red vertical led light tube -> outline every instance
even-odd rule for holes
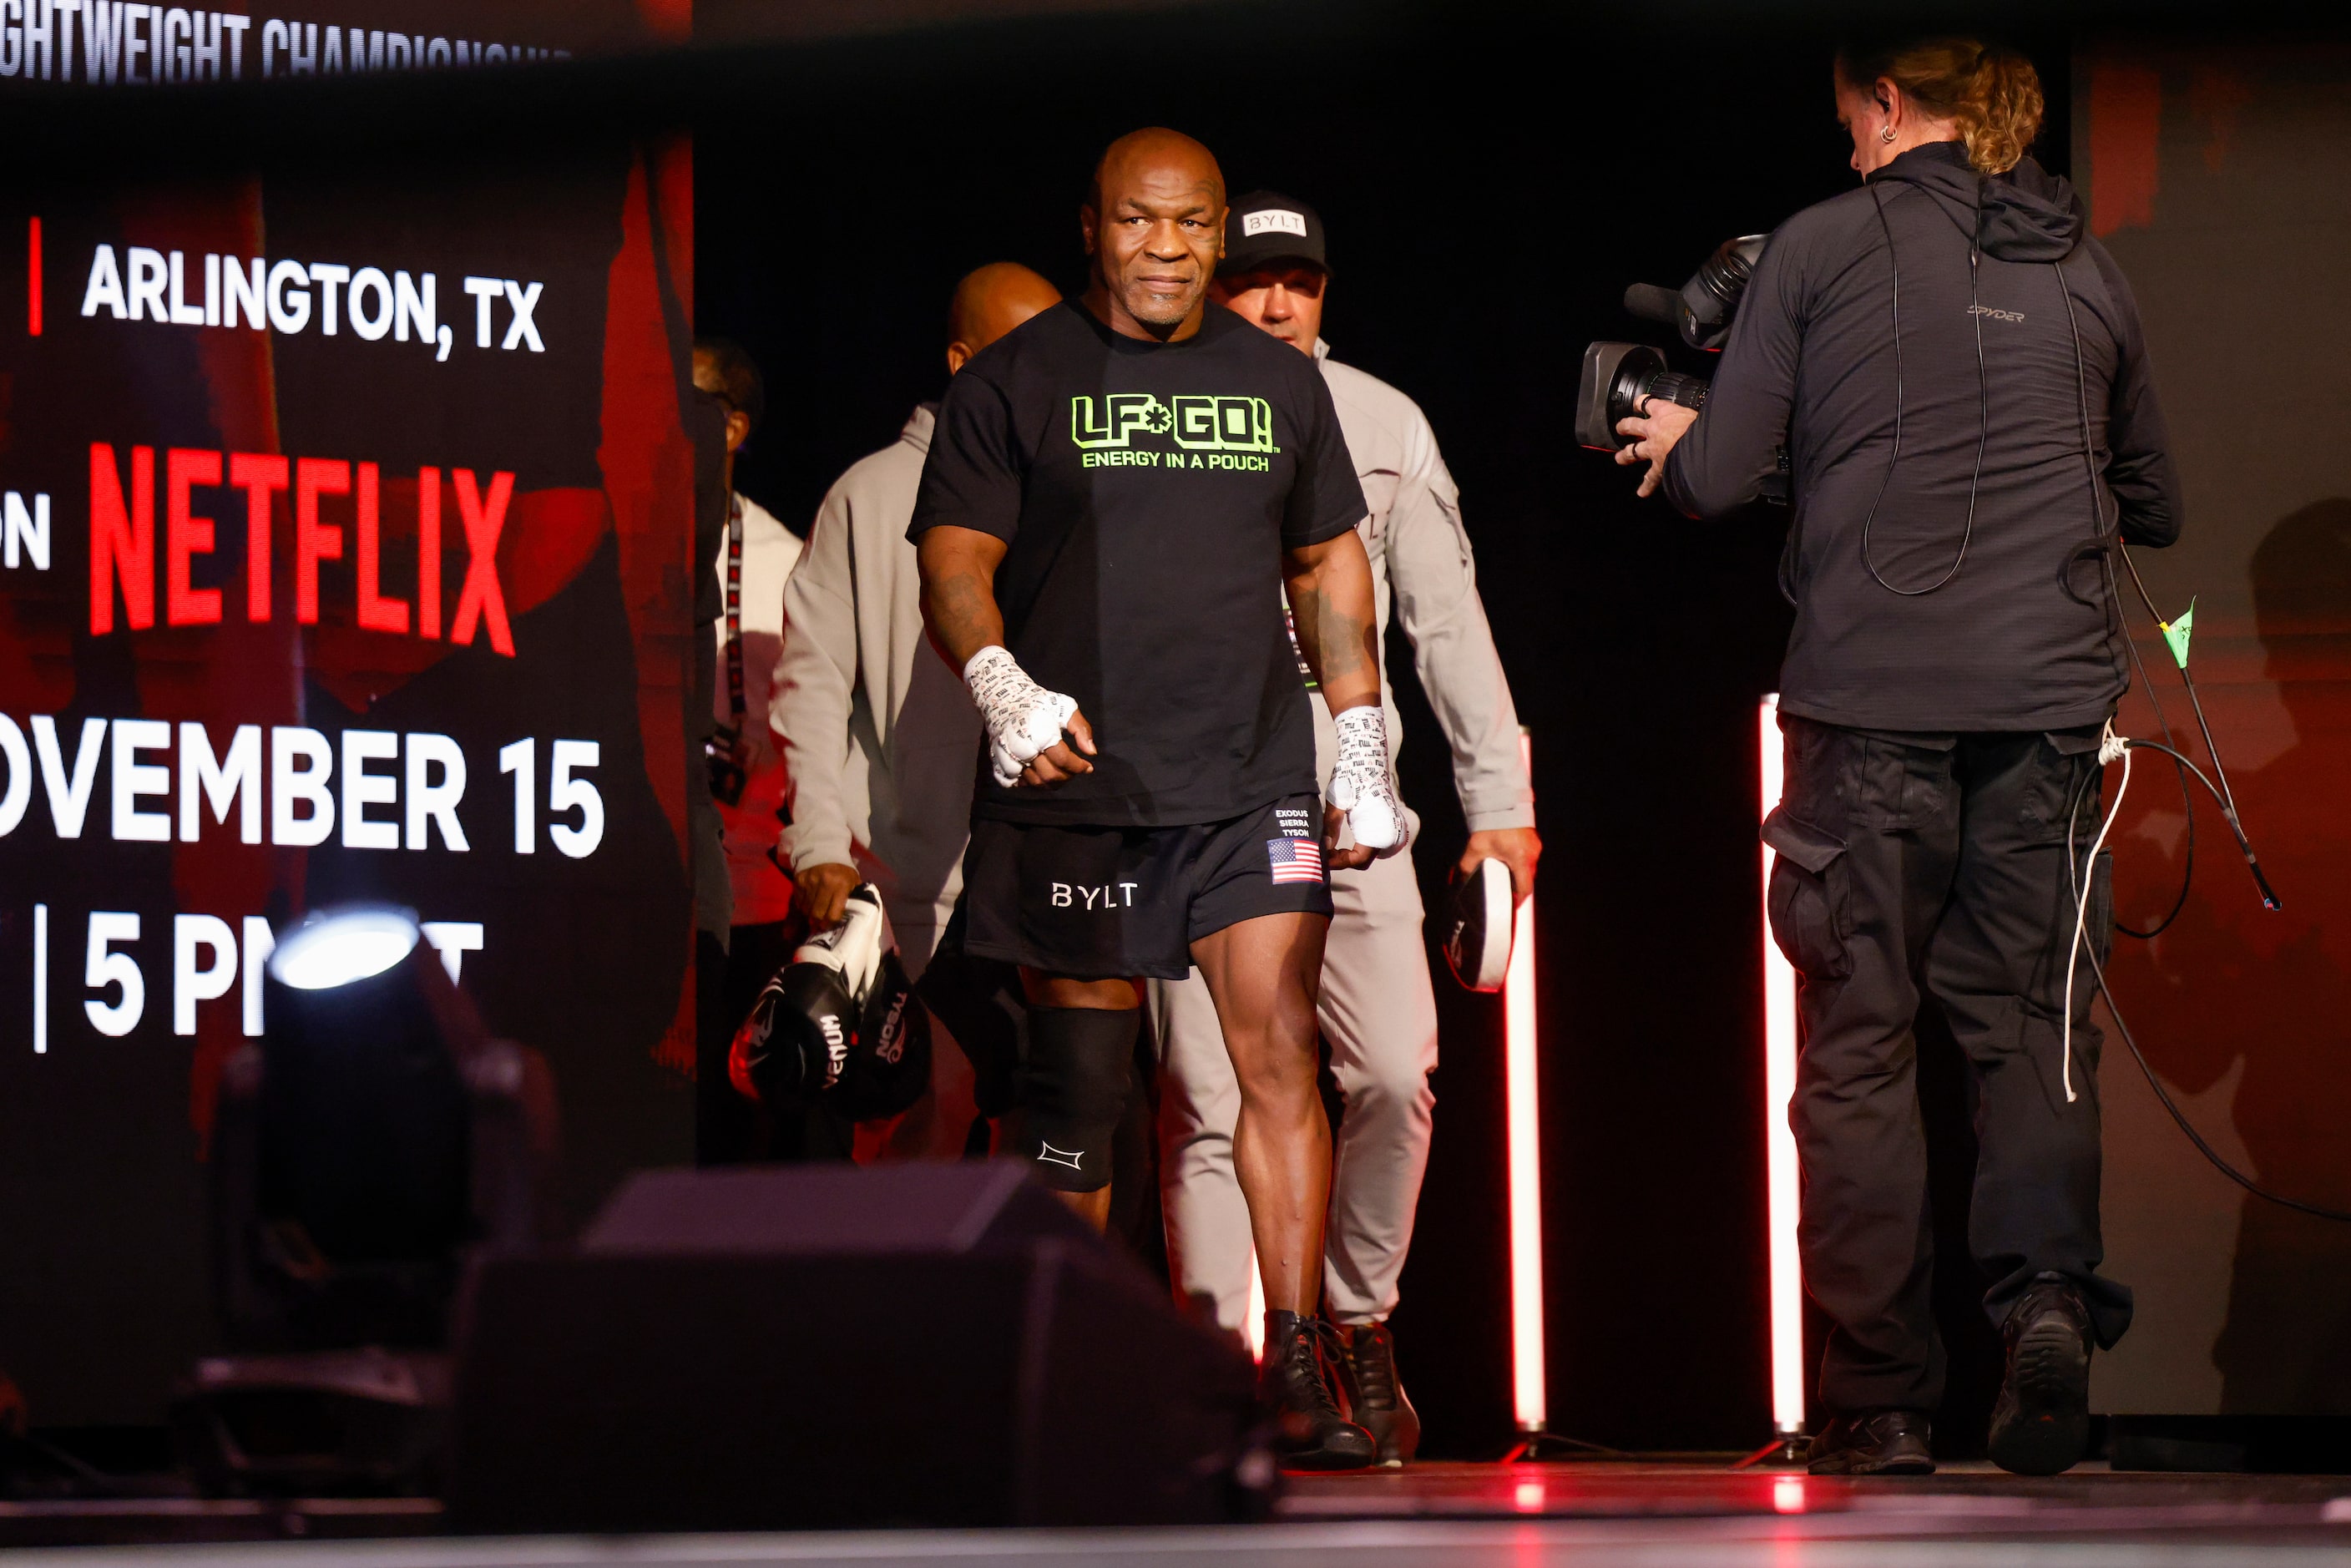
[[[28,336],[41,337],[43,329],[42,225],[39,216],[30,217],[28,228],[27,315]]]
[[[1544,1432],[1547,1419],[1541,1222],[1534,901],[1531,890],[1516,910],[1511,950],[1504,985],[1507,1144],[1513,1396],[1515,1423],[1522,1434]],[[1523,728],[1520,737],[1522,759],[1531,779],[1531,742]]]
[[[1789,1118],[1796,1072],[1797,1036],[1794,970],[1773,939],[1770,926],[1769,892],[1775,854],[1767,843],[1761,851],[1764,908],[1762,936],[1771,1405],[1775,1432],[1784,1439],[1805,1430],[1802,1275],[1798,1251],[1799,1178],[1796,1149]],[[1759,712],[1760,815],[1766,818],[1780,803],[1783,787],[1783,758],[1775,694],[1763,697]]]
[[[1266,1309],[1261,1273],[1253,1247],[1250,1260],[1250,1284],[1244,1334],[1253,1359],[1262,1364],[1264,1352],[1264,1317]]]

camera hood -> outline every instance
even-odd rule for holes
[[[1583,356],[1578,386],[1573,432],[1579,444],[1594,450],[1614,451],[1625,443],[1615,433],[1612,407],[1621,407],[1626,400],[1618,390],[1666,371],[1667,363],[1661,351],[1644,344],[1598,341],[1588,344]]]
[[[1719,353],[1726,342],[1740,302],[1770,236],[1748,234],[1722,242],[1679,290],[1649,284],[1634,284],[1625,290],[1623,308],[1634,317],[1675,328],[1688,347]]]
[[[1770,235],[1750,234],[1724,241],[1680,290],[1678,328],[1686,343],[1694,348],[1719,353],[1727,340],[1737,308]]]

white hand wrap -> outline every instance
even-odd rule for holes
[[[1333,716],[1339,751],[1327,791],[1330,803],[1344,812],[1354,841],[1384,858],[1403,847],[1405,835],[1405,817],[1390,769],[1384,711],[1379,704],[1371,704],[1345,710]]]
[[[1026,765],[1061,738],[1064,727],[1078,706],[1073,698],[1039,687],[1002,645],[988,645],[975,654],[963,669],[964,678],[987,727],[992,774],[998,784],[1008,788],[1017,784]]]

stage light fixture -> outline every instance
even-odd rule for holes
[[[252,1215],[282,1231],[298,1226],[322,1260],[373,1270],[393,1266],[419,1273],[397,1296],[407,1317],[393,1328],[370,1322],[364,1333],[344,1321],[306,1337],[407,1344],[438,1338],[445,1294],[440,1264],[456,1257],[470,1228],[473,1098],[467,1072],[486,1048],[480,1023],[430,948],[413,911],[382,904],[353,904],[312,911],[277,939],[266,965],[264,1033],[254,1061]],[[297,1311],[321,1304],[297,1295]]]
[[[1504,986],[1507,1145],[1513,1391],[1514,1414],[1520,1433],[1531,1437],[1547,1431],[1546,1364],[1541,1219],[1534,898],[1531,891],[1517,908],[1512,946]],[[1522,727],[1520,745],[1528,777],[1531,778],[1531,737]]]
[[[1806,1421],[1802,1274],[1798,1249],[1799,1176],[1796,1148],[1789,1117],[1796,1074],[1797,1043],[1795,974],[1771,934],[1768,894],[1776,854],[1767,843],[1761,849],[1764,912],[1761,948],[1763,981],[1771,1407],[1775,1432],[1783,1444],[1803,1434]],[[1759,708],[1760,821],[1779,806],[1783,786],[1783,762],[1776,693],[1764,696]]]
[[[214,1126],[213,1249],[225,1352],[200,1362],[172,1407],[182,1455],[209,1490],[237,1493],[412,1490],[427,1485],[450,1398],[445,1342],[462,1274],[475,1257],[527,1249],[534,1241],[541,1160],[554,1149],[553,1088],[543,1062],[517,1044],[490,1038],[413,911],[376,903],[314,910],[277,940],[265,967],[263,1035],[225,1067]]]

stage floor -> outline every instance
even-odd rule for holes
[[[618,1568],[627,1565],[954,1564],[960,1568],[1144,1563],[1155,1568],[1517,1568],[1552,1563],[1589,1568],[1696,1564],[1708,1568],[1922,1568],[1938,1564],[2068,1565],[2351,1563],[2351,1478],[2108,1473],[2092,1466],[2055,1479],[2028,1480],[1980,1467],[1957,1467],[1928,1479],[1854,1481],[1688,1464],[1420,1465],[1405,1471],[1294,1478],[1276,1522],[1206,1530],[896,1531],[604,1538],[451,1538],[430,1503],[141,1503],[0,1504],[0,1540],[9,1568],[99,1568],[118,1563],[193,1568],[256,1562],[283,1568]]]

